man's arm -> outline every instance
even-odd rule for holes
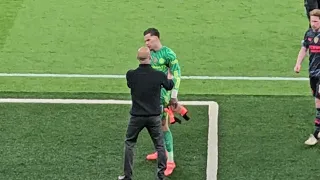
[[[297,64],[301,65],[305,57],[307,52],[307,48],[303,46],[304,47],[301,47],[300,51],[299,51],[296,63]]]
[[[131,88],[130,79],[132,75],[132,70],[128,70],[130,71],[127,71],[126,76],[127,84],[128,88]]]
[[[161,74],[162,83],[161,84],[163,87],[164,88],[169,91],[170,89],[171,91],[174,87],[174,83],[172,79],[171,78],[167,78],[166,74],[162,72],[160,72]]]
[[[173,79],[174,85],[174,87],[171,94],[171,98],[173,99],[177,99],[179,89],[181,78],[181,72],[179,63],[174,52],[170,50],[170,51],[167,52],[167,59],[169,67],[169,71],[171,74]]]
[[[307,34],[307,33],[306,31],[304,38],[304,42],[303,40],[302,46],[298,54],[295,67],[294,66],[294,71],[297,73],[299,73],[301,68],[301,65],[306,55],[307,51],[309,47],[309,40]]]

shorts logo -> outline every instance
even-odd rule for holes
[[[314,39],[314,43],[318,43],[319,39],[320,38],[316,37]]]

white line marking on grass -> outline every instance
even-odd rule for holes
[[[207,176],[207,180],[217,180],[218,164],[218,113],[219,107],[217,103],[213,101],[181,101],[182,104],[187,105],[204,105],[208,106],[209,127],[208,130],[208,138],[207,161],[207,167],[206,172]],[[130,105],[132,101],[124,100],[111,100],[77,99],[23,99],[3,98],[5,99],[0,99],[0,103],[36,103],[67,104],[126,104]]]
[[[180,78],[184,79],[197,80],[242,80],[263,81],[306,81],[310,80],[308,78],[288,77],[256,77],[236,76],[183,76]],[[0,73],[0,77],[39,77],[46,78],[44,77],[61,78],[98,78],[119,79],[125,79],[125,75],[106,75],[100,74],[102,75],[96,74],[98,75],[88,74],[45,74],[25,73]]]
[[[207,175],[206,179],[209,180],[217,180],[218,166],[218,113],[219,107],[217,103],[213,101],[208,104],[209,107],[208,110],[209,123],[208,134],[208,141],[207,160],[207,170],[206,168]]]

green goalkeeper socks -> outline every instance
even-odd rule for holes
[[[168,160],[169,162],[173,162],[174,161],[173,152],[173,138],[172,134],[170,130],[166,131],[164,131],[164,138],[166,150],[168,151]]]

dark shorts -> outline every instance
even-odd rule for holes
[[[310,80],[310,86],[312,91],[312,95],[317,98],[320,99],[320,92],[319,94],[320,87],[319,89],[320,83],[320,77],[311,77],[309,78]]]

